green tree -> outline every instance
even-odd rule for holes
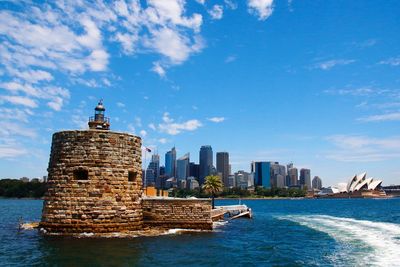
[[[203,189],[207,192],[211,194],[212,200],[212,208],[214,209],[215,207],[214,202],[215,194],[223,190],[223,185],[220,177],[219,176],[211,175],[206,177],[205,176],[205,181],[203,185]]]

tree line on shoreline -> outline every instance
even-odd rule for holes
[[[26,182],[20,180],[14,179],[0,179],[0,197],[11,198],[39,198],[43,197],[46,191],[46,183],[36,181],[32,181]]]
[[[275,197],[288,197],[292,198],[299,197],[304,197],[306,194],[306,190],[295,188],[266,188],[258,187],[253,191],[236,187],[234,188],[221,188],[215,191],[215,198],[252,198]],[[46,191],[46,183],[34,181],[25,182],[17,179],[0,179],[0,197],[11,198],[42,198]],[[188,198],[186,197],[208,198],[212,196],[210,191],[201,187],[193,190],[175,188],[170,192],[169,196],[173,197]]]
[[[246,189],[242,189],[237,187],[235,188],[226,188],[219,192],[215,193],[215,198],[255,198],[284,197],[288,197],[292,198],[301,197],[305,197],[307,192],[303,189],[293,188],[267,188],[257,187],[254,191],[250,191]],[[188,198],[186,197],[207,198],[212,196],[202,188],[198,188],[193,190],[185,189],[174,189],[170,194],[171,197]]]

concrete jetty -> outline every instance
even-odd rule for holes
[[[236,205],[216,206],[211,212],[211,216],[214,222],[215,221],[220,220],[224,218],[225,215],[227,215],[232,219],[240,218],[241,217],[252,218],[252,210],[248,206],[243,204],[244,205]]]

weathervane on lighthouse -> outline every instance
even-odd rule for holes
[[[110,128],[110,122],[109,118],[104,116],[105,112],[105,108],[103,104],[103,100],[101,98],[97,105],[95,108],[95,115],[94,117],[90,117],[89,120],[88,124],[90,129],[105,130],[109,130]]]

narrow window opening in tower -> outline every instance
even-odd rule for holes
[[[84,170],[78,169],[80,170],[74,170],[74,179],[77,180],[88,180],[88,170]]]
[[[131,182],[135,182],[137,177],[137,173],[133,171],[129,171],[128,174],[128,181]]]

